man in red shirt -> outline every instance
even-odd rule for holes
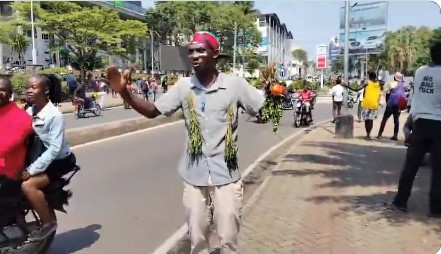
[[[312,95],[311,90],[305,87],[301,92],[301,97],[304,104],[305,104],[307,113],[309,118],[311,122],[313,121],[312,116],[312,111],[311,113],[312,106],[311,108]]]
[[[7,79],[0,79],[0,197],[13,195],[16,191],[15,187],[17,186],[20,192],[20,182],[18,182],[21,171],[25,168],[26,146],[26,141],[32,130],[32,118],[23,110],[19,108],[15,103],[10,101],[12,94],[12,87],[11,82]]]

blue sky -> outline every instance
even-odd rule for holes
[[[286,24],[288,29],[292,32],[294,39],[294,45],[304,48],[308,53],[310,59],[315,58],[316,45],[323,44],[328,44],[331,37],[339,35],[339,9],[344,5],[344,1],[282,1],[255,1],[255,6],[263,13],[277,13],[281,22]],[[430,1],[390,1],[388,9],[388,30],[395,30],[405,25],[422,26],[427,26],[433,28],[441,26],[441,15],[439,7],[434,3]],[[144,7],[149,7],[153,5],[153,1],[143,1]],[[359,1],[360,2],[370,2],[368,1]],[[352,1],[352,4],[358,1]]]

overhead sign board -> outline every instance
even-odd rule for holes
[[[319,69],[326,69],[327,67],[327,56],[325,55],[317,55],[316,64],[316,68]]]
[[[325,45],[317,45],[316,54],[319,55],[327,55],[327,46]]]

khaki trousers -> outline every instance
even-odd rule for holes
[[[186,217],[191,239],[191,254],[202,254],[209,253],[209,248],[208,244],[209,236],[209,226],[212,219],[216,227],[222,254],[237,254],[238,238],[241,221],[241,213],[243,197],[243,183],[241,179],[236,182],[220,186],[208,186],[198,187],[184,182],[184,188],[183,201],[186,212]],[[213,214],[210,213],[213,209]]]

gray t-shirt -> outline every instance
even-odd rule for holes
[[[411,113],[414,120],[420,118],[441,121],[441,66],[436,66],[432,67],[428,66],[423,66],[418,69],[415,74],[414,91],[411,101]]]
[[[194,102],[203,139],[203,157],[197,162],[191,164],[185,148],[184,155],[179,164],[178,170],[186,182],[196,186],[206,186],[210,185],[208,180],[210,175],[213,185],[222,185],[234,182],[240,179],[240,173],[238,169],[230,175],[224,159],[225,139],[227,128],[227,110],[229,106],[233,107],[235,114],[233,125],[233,133],[237,140],[238,114],[238,108],[240,104],[249,114],[256,114],[263,105],[265,98],[243,78],[230,76],[220,72],[216,81],[211,86],[207,88],[201,85],[196,76],[182,78],[165,94],[158,99],[155,103],[156,108],[164,115],[169,116],[182,107],[187,128],[188,124],[189,110],[187,99],[189,95],[194,95]],[[187,141],[188,143],[188,129],[187,132]]]

